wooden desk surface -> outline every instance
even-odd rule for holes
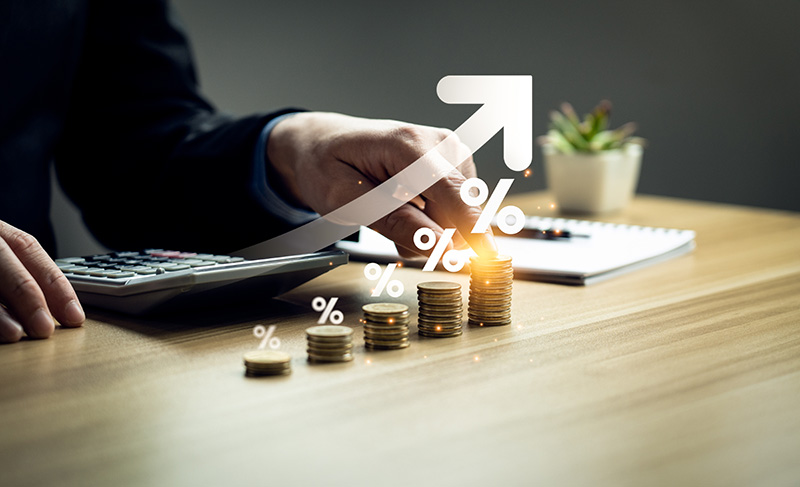
[[[0,485],[537,485],[800,485],[800,216],[791,213],[642,196],[626,212],[603,220],[697,230],[697,248],[693,254],[584,288],[515,280],[512,327],[467,329],[454,339],[413,339],[406,351],[365,352],[357,320],[369,288],[359,263],[340,268],[284,296],[281,301],[174,318],[136,319],[95,311],[82,329],[58,329],[52,339],[0,346]],[[303,330],[317,320],[309,304],[315,295],[340,297],[338,307],[357,330],[357,357],[354,363],[316,366],[306,364]],[[241,355],[258,344],[251,332],[255,324],[276,325],[282,349],[293,355],[293,375],[279,378],[245,378]],[[412,268],[395,273],[406,285],[402,301],[413,306],[415,283],[432,277]],[[514,202],[530,213],[548,214],[546,194],[517,197]],[[468,275],[434,276],[459,280],[466,289]]]

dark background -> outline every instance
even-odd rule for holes
[[[435,94],[437,81],[447,74],[532,74],[534,78],[534,135],[546,132],[548,111],[568,100],[583,114],[604,98],[613,101],[612,126],[635,120],[649,144],[645,150],[638,192],[800,211],[800,158],[796,149],[800,119],[800,2],[794,0],[762,2],[619,2],[577,1],[567,2],[475,1],[437,2],[315,1],[268,2],[261,0],[177,0],[173,3],[191,38],[204,92],[221,109],[240,115],[292,105],[369,117],[390,118],[454,129],[478,108],[443,104]],[[534,149],[533,178],[522,178],[504,167],[500,134],[474,156],[483,179],[517,176],[511,192],[545,188],[540,148]],[[87,253],[70,230],[59,229],[61,255]],[[75,219],[56,213],[68,228]]]

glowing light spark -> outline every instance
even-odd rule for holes
[[[361,179],[360,181],[359,179],[358,184],[361,185],[362,183]]]
[[[554,209],[555,208],[555,204],[553,203],[551,203],[550,206],[551,209]]]
[[[526,169],[524,172],[524,177],[529,177],[532,173],[533,172],[529,169]]]
[[[476,355],[474,358],[474,361],[478,362],[480,359],[478,358],[480,357]]]

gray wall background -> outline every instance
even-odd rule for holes
[[[204,0],[174,0],[174,5],[191,38],[204,92],[221,110],[241,114],[293,106],[457,128],[477,107],[446,105],[435,96],[437,80],[448,74],[532,74],[534,78],[534,134],[546,132],[547,112],[566,100],[585,113],[604,97],[613,101],[612,126],[635,120],[647,142],[638,192],[800,211],[800,169],[797,143],[800,126],[800,2],[793,0],[761,2],[743,1],[687,2],[604,2],[583,0],[568,2],[477,1],[435,2]],[[500,135],[475,155],[481,177],[489,180],[520,175],[504,168]],[[517,192],[545,188],[540,149],[535,150],[532,178],[517,178],[511,190]],[[84,254],[85,241],[71,230],[59,230],[61,253]]]

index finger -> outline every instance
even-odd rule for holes
[[[25,268],[18,270],[17,276],[31,276],[40,289],[47,304],[46,309],[64,326],[80,326],[85,319],[85,314],[71,285],[62,272],[34,237],[6,223],[0,223],[0,239],[4,240],[8,248]],[[32,291],[23,302],[30,306],[34,306],[39,299],[36,292]],[[12,307],[26,307],[15,303],[10,303]],[[24,320],[26,317],[18,317]]]
[[[459,232],[463,236],[478,255],[484,257],[494,257],[499,253],[490,227],[483,233],[471,233],[481,214],[481,208],[467,205],[461,198],[460,190],[467,177],[457,167],[463,167],[470,177],[474,175],[474,165],[471,154],[471,150],[459,140],[455,133],[451,133],[436,147],[443,157],[450,163],[457,162],[458,166],[454,167],[445,174],[435,183],[422,193],[424,197],[435,202],[454,224]]]

